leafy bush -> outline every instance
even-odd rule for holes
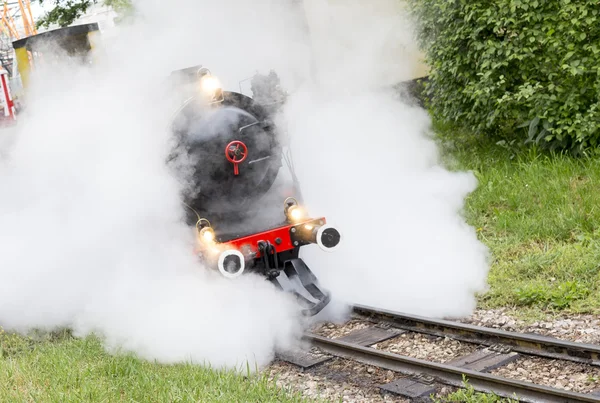
[[[555,149],[570,149],[577,152],[600,145],[600,0],[577,1],[567,0],[502,0],[492,1],[470,0],[408,0],[409,5],[418,22],[420,42],[426,53],[427,61],[431,68],[427,92],[434,114],[445,120],[458,122],[478,131]]]
[[[47,6],[48,2],[54,6],[47,13],[37,20],[37,28],[44,27],[49,28],[52,24],[56,24],[61,27],[66,27],[71,25],[80,17],[84,15],[94,5],[100,3],[105,6],[110,7],[118,13],[117,21],[127,17],[133,8],[132,0],[43,0],[36,0],[42,5]]]

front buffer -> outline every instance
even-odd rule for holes
[[[207,220],[199,219],[196,225],[198,240],[198,253],[209,266],[217,270],[226,278],[236,278],[248,272],[253,272],[264,276],[281,290],[290,292],[296,297],[303,308],[302,313],[306,316],[315,316],[330,302],[330,294],[320,288],[316,277],[299,255],[300,247],[316,243],[324,251],[331,252],[337,249],[341,241],[341,234],[336,228],[327,224],[324,217],[310,218],[294,198],[287,198],[284,203],[284,209],[287,218],[286,222],[272,229],[231,239],[226,236],[218,235]],[[284,273],[292,289],[286,290],[280,281]]]

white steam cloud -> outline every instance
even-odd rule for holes
[[[32,328],[72,327],[79,336],[95,332],[106,339],[107,348],[133,351],[145,358],[169,362],[186,360],[244,368],[247,359],[252,367],[268,363],[275,349],[291,343],[298,333],[297,307],[288,295],[279,292],[261,277],[248,276],[233,282],[202,268],[193,253],[194,232],[182,223],[183,212],[178,197],[180,188],[165,164],[169,151],[170,132],[167,128],[175,105],[169,104],[164,82],[172,70],[199,64],[226,66],[233,77],[253,74],[253,66],[278,50],[275,44],[264,43],[265,35],[276,28],[247,20],[242,36],[230,24],[242,16],[234,13],[253,8],[204,2],[180,1],[166,8],[150,2],[142,2],[142,23],[103,35],[103,46],[95,66],[84,66],[59,61],[37,71],[26,101],[27,112],[21,116],[9,149],[5,147],[0,174],[0,279],[0,326],[25,332]],[[258,18],[268,22],[273,18],[264,10]]]
[[[437,147],[430,135],[430,118],[424,110],[411,104],[390,89],[392,85],[412,78],[416,51],[410,22],[395,0],[375,0],[366,6],[361,2],[305,1],[313,26],[313,41],[318,87],[304,87],[287,106],[286,116],[296,158],[296,167],[306,201],[312,209],[326,215],[337,224],[345,236],[344,244],[333,254],[324,256],[307,247],[303,256],[318,273],[323,285],[330,289],[338,302],[368,304],[379,307],[414,313],[438,316],[467,316],[476,306],[475,293],[484,289],[488,268],[486,247],[478,241],[474,229],[466,225],[461,214],[465,196],[476,188],[476,179],[471,173],[450,173],[439,164]]]
[[[472,175],[447,172],[438,165],[435,145],[426,135],[429,122],[425,112],[401,102],[383,88],[410,74],[411,67],[394,56],[412,41],[409,26],[396,14],[375,12],[377,2],[387,8],[389,0],[376,0],[370,8],[361,8],[358,2],[338,2],[335,24],[320,32],[319,18],[332,15],[325,2],[306,2],[313,41],[306,41],[305,22],[299,6],[277,0],[250,2],[238,0],[214,1],[178,0],[169,2],[141,1],[139,23],[103,33],[103,49],[95,66],[57,64],[39,72],[28,94],[26,114],[21,115],[18,127],[0,142],[0,326],[21,331],[36,328],[73,327],[79,336],[95,332],[105,337],[107,348],[130,350],[145,358],[169,362],[188,360],[220,366],[265,365],[276,350],[292,343],[301,331],[295,302],[256,275],[230,281],[202,268],[192,253],[194,233],[180,221],[183,213],[178,199],[179,185],[164,165],[169,151],[168,123],[172,111],[162,86],[170,71],[203,63],[219,76],[227,89],[237,90],[238,82],[258,71],[276,70],[292,96],[281,118],[291,135],[296,168],[311,213],[325,215],[343,231],[346,244],[332,256],[307,247],[307,261],[338,301],[368,303],[394,309],[438,315],[462,315],[473,309],[473,294],[484,286],[487,272],[486,251],[459,214],[465,196],[477,186]]]

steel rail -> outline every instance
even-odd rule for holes
[[[514,398],[526,402],[595,402],[600,402],[600,397],[563,390],[521,381],[504,378],[486,373],[439,363],[404,356],[376,349],[325,337],[305,332],[303,338],[322,350],[332,355],[352,360],[409,375],[420,375],[425,374],[433,377],[438,381],[445,384],[462,387],[463,373],[469,382],[476,390],[510,398]]]
[[[540,335],[512,332],[445,320],[436,319],[401,313],[356,304],[352,308],[356,318],[365,319],[372,319],[377,321],[391,324],[395,327],[409,331],[428,334],[443,337],[447,337],[462,341],[488,346],[499,344],[508,346],[514,351],[532,355],[581,363],[600,367],[600,346],[591,344],[573,342]]]

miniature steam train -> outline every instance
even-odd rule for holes
[[[205,67],[198,66],[174,72],[171,76],[180,106],[172,118],[173,148],[168,162],[183,185],[182,197],[188,224],[196,227],[198,242],[197,252],[204,264],[217,270],[226,278],[235,278],[249,272],[258,273],[281,289],[293,293],[298,299],[304,315],[314,316],[330,302],[330,294],[319,287],[317,278],[299,256],[300,247],[314,243],[326,251],[335,251],[341,240],[341,234],[337,229],[327,224],[325,217],[310,217],[302,204],[301,194],[294,171],[290,152],[273,122],[276,113],[285,101],[285,94],[279,88],[279,80],[273,72],[268,76],[255,76],[252,81],[252,98],[237,92],[223,91],[219,82]],[[293,285],[286,290],[282,281]]]

